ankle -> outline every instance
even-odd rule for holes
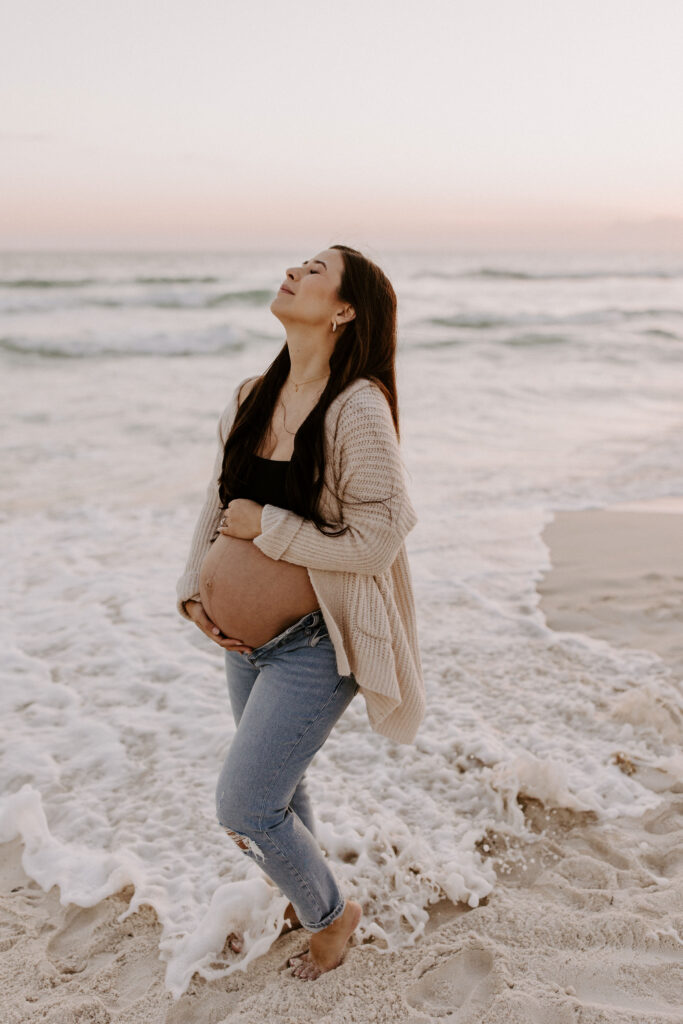
[[[351,900],[346,900],[341,913],[328,925],[324,928],[312,934],[317,935],[327,935],[332,936],[339,932],[344,932],[348,930],[349,922],[358,912],[361,909],[359,904]]]

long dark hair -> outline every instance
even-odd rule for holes
[[[318,529],[333,527],[319,515],[318,504],[324,480],[325,454],[325,414],[332,401],[356,378],[365,378],[374,382],[380,387],[389,404],[397,436],[400,441],[395,365],[396,347],[396,294],[387,276],[374,262],[355,249],[338,244],[329,247],[341,251],[344,266],[338,293],[340,301],[353,305],[356,316],[345,324],[330,358],[330,375],[318,402],[296,432],[292,459],[286,473],[285,492],[290,508],[299,515],[316,523]],[[219,488],[222,507],[239,494],[246,481],[252,454],[259,448],[267,433],[277,399],[289,373],[291,363],[286,342],[266,371],[256,382],[240,406],[225,445]]]

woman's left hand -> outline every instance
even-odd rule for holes
[[[219,526],[219,533],[244,539],[252,539],[261,534],[261,515],[263,506],[249,499],[232,499],[222,514]]]

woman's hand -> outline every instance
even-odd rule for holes
[[[205,635],[224,649],[251,652],[253,648],[239,640],[225,637],[220,630],[208,617],[200,601],[188,600],[185,604],[186,611],[190,617]]]
[[[252,500],[243,498],[237,498],[229,502],[222,515],[219,526],[219,532],[225,535],[250,540],[261,534],[261,515],[263,506]]]

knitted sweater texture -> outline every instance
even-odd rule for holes
[[[413,742],[426,708],[410,570],[404,540],[418,519],[408,494],[400,450],[389,405],[379,386],[365,378],[357,378],[332,401],[325,415],[326,468],[319,509],[327,522],[349,526],[341,536],[325,536],[314,524],[289,510],[266,504],[262,513],[262,532],[252,541],[266,556],[306,567],[335,650],[338,674],[354,675],[364,697],[371,729],[402,744]],[[236,388],[217,425],[218,446],[212,477],[195,527],[185,569],[177,583],[177,609],[187,619],[184,601],[199,597],[200,566],[216,535],[222,510],[218,489],[224,447],[237,411],[238,396],[246,377]]]

